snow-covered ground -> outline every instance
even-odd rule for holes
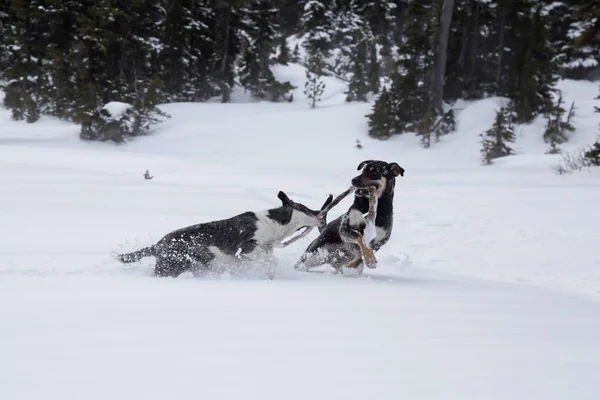
[[[598,170],[557,177],[551,169],[559,157],[544,154],[543,119],[517,129],[516,154],[487,167],[479,166],[479,133],[488,128],[502,98],[459,104],[458,131],[425,151],[412,134],[381,142],[366,137],[366,118],[370,104],[344,104],[344,83],[330,79],[318,109],[310,110],[302,94],[304,72],[295,65],[276,72],[299,86],[293,103],[171,104],[162,107],[173,116],[150,135],[123,145],[80,142],[77,127],[48,117],[33,125],[10,121],[8,110],[0,111],[0,399],[256,398],[275,399],[337,398],[352,399],[596,399],[600,397],[600,232],[600,175]],[[159,279],[152,277],[153,258],[129,266],[116,263],[112,254],[146,246],[175,228],[279,205],[278,190],[316,209],[328,194],[344,191],[363,159],[397,161],[407,172],[396,185],[394,232],[390,241],[378,254],[379,267],[359,278],[296,272],[291,267],[316,233],[275,254],[280,262],[274,276],[262,266],[206,278]],[[576,100],[578,128],[565,150],[590,145],[598,134],[599,114],[592,113],[598,86],[584,82],[560,82],[566,101]],[[330,220],[348,208],[349,198],[330,213]],[[247,101],[247,96],[238,92],[234,98]],[[147,169],[154,179],[142,178]]]

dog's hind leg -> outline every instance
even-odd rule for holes
[[[159,277],[177,277],[187,270],[191,268],[191,262],[185,259],[185,255],[170,255],[166,256],[157,256],[157,259],[155,267],[155,275]]]

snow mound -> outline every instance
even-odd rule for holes
[[[106,110],[114,121],[119,118],[128,110],[134,106],[128,103],[113,101],[115,102],[110,102],[106,104],[102,107],[102,110]]]

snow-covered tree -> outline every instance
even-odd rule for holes
[[[366,40],[373,39],[368,25],[364,24],[356,10],[356,2],[353,0],[345,2],[338,2],[338,7],[335,11],[335,18],[333,22],[333,31],[335,32],[331,39],[336,49],[332,69],[337,75],[344,77],[352,71],[354,67],[354,54],[357,50],[357,46]]]
[[[9,4],[9,0],[0,0],[0,74],[9,64],[10,55],[9,50],[10,38],[11,32],[9,10],[10,12]]]
[[[483,134],[481,134],[482,140],[481,156],[483,164],[492,164],[493,159],[506,156],[513,154],[513,150],[509,147],[508,143],[514,142],[514,133],[512,121],[514,117],[512,111],[512,104],[507,107],[502,107],[497,113],[493,126]]]
[[[215,13],[210,7],[210,2],[206,0],[170,0],[162,27],[162,48],[159,56],[160,74],[165,84],[165,90],[170,101],[200,101],[205,100],[215,95],[218,89],[212,85],[209,75],[210,66],[208,62],[214,51],[215,41],[211,28],[215,23]]]
[[[329,57],[332,46],[332,40],[335,33],[334,25],[333,1],[306,0],[304,7],[304,12],[300,21],[301,31],[305,33],[305,40],[303,45],[309,58],[318,53],[322,54],[324,64],[325,58]],[[323,69],[324,65],[320,67]]]
[[[347,102],[358,101],[367,101],[367,95],[370,89],[369,82],[367,78],[368,59],[367,58],[367,39],[363,33],[360,30],[356,32],[356,39],[357,43],[350,57],[352,69],[350,70],[351,75],[348,87],[346,100]]]
[[[299,45],[300,44],[296,43],[293,49],[292,54],[292,62],[295,63],[300,63],[301,61],[299,46]]]
[[[600,63],[600,31],[600,0],[591,0],[582,2],[576,2],[576,6],[573,14],[573,21],[570,26],[568,34],[571,39],[571,46],[575,54],[569,59],[569,67],[573,69],[580,69],[583,77],[585,72],[597,67]]]
[[[386,139],[390,137],[395,133],[396,121],[393,113],[395,108],[394,101],[391,95],[388,91],[386,87],[384,87],[380,95],[374,105],[372,111],[368,116],[369,136],[380,139]]]
[[[380,88],[381,70],[379,62],[377,55],[377,46],[374,40],[369,47],[369,58],[367,68],[366,77],[368,84],[369,90],[375,94],[379,93]]]
[[[279,40],[278,54],[276,59],[277,63],[281,64],[282,65],[288,65],[288,63],[293,62],[293,56],[287,44],[287,39],[286,37],[282,35]]]
[[[564,117],[566,110],[561,106],[565,103],[560,92],[556,102],[552,107],[546,116],[547,122],[546,128],[544,134],[544,141],[550,145],[549,153],[555,154],[560,152],[559,146],[568,140],[567,132],[573,132],[575,128],[572,121],[574,115],[575,107],[574,102],[571,104],[565,120]]]
[[[313,72],[310,72],[307,68],[306,73],[306,80],[305,84],[304,93],[309,101],[310,108],[315,108],[317,103],[317,102],[321,101],[321,97],[324,92],[325,87],[325,83],[320,79],[320,75]]]
[[[263,99],[267,98],[271,87],[275,82],[275,78],[270,68],[270,56],[273,52],[275,43],[277,10],[273,8],[270,0],[252,0],[241,10],[244,16],[242,20],[243,27],[242,34],[244,50],[239,65],[239,76],[240,82],[245,89],[250,91],[252,95],[259,99]]]

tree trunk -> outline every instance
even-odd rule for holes
[[[220,75],[220,79],[219,86],[222,91],[221,103],[226,103],[230,102],[230,89],[228,84],[226,80],[228,61],[229,50],[230,32],[230,17],[231,11],[230,7],[229,2],[226,2],[226,17],[224,22],[225,28],[224,42],[222,59]]]
[[[496,82],[497,90],[499,90],[501,86],[502,73],[503,67],[503,60],[505,32],[506,9],[501,9],[500,24],[499,38],[498,49],[497,63],[496,78]]]
[[[438,48],[437,57],[434,70],[432,82],[432,87],[431,108],[437,115],[441,115],[443,111],[443,93],[445,72],[449,37],[450,27],[454,5],[454,0],[443,0],[443,4],[440,19],[438,38]]]

